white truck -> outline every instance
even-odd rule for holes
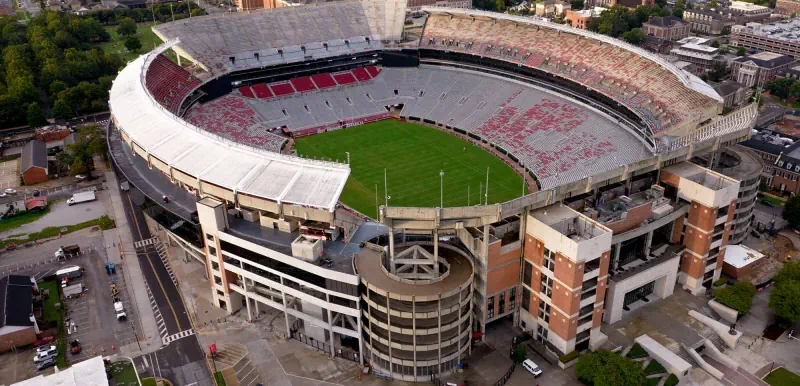
[[[76,284],[70,285],[63,288],[62,291],[65,298],[69,298],[78,297],[87,290],[81,282]]]
[[[81,192],[73,194],[71,198],[67,200],[67,204],[71,206],[72,205],[80,203],[88,202],[96,200],[96,196],[94,191],[84,191],[86,192]]]
[[[56,277],[61,279],[62,288],[65,288],[70,280],[77,278],[83,275],[84,270],[79,266],[69,266],[59,270],[55,273]]]
[[[126,320],[127,316],[126,311],[125,313],[124,307],[120,299],[115,297],[113,305],[118,321],[122,321]]]

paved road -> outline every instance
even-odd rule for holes
[[[205,354],[194,334],[184,338],[176,340],[157,352],[141,356],[134,359],[137,369],[151,376],[155,375],[164,377],[177,385],[213,386],[214,384],[205,361]],[[167,335],[171,335],[192,329],[191,323],[180,293],[173,283],[165,266],[154,248],[148,246],[145,253],[137,254],[145,280],[151,291],[154,303],[162,316]],[[130,228],[135,242],[148,239],[152,237],[146,224],[144,214],[139,206],[145,198],[137,191],[125,193],[121,196]]]
[[[758,127],[764,127],[780,118],[784,113],[784,107],[774,102],[769,98],[765,98],[765,104],[762,111],[758,114],[756,125]]]

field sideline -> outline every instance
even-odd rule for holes
[[[487,166],[489,170],[489,203],[501,203],[518,197],[522,194],[523,184],[522,177],[500,159],[462,139],[429,127],[395,120],[385,120],[377,122],[297,139],[296,145],[297,153],[309,158],[323,158],[347,162],[346,152],[350,152],[351,162],[351,174],[340,198],[342,202],[371,217],[376,216],[376,183],[379,203],[384,205],[384,168],[387,168],[389,206],[409,206],[438,207],[440,203],[440,170],[444,170],[444,207],[467,206],[469,186],[469,205],[479,204],[481,186],[485,186]]]

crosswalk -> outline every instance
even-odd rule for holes
[[[139,248],[143,248],[150,245],[154,245],[159,242],[159,241],[158,237],[154,237],[152,238],[134,242],[134,247],[138,249]]]
[[[163,343],[166,345],[174,341],[190,336],[194,335],[195,333],[193,329],[188,329],[172,335],[167,336],[162,338]]]
[[[145,285],[149,299],[151,307],[154,313],[154,315],[159,332],[159,337],[160,335],[163,341],[167,337],[168,333],[165,322],[161,313],[158,307],[155,299],[146,281],[145,280]]]

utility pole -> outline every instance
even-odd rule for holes
[[[440,208],[444,208],[443,201],[443,181],[444,171],[442,170],[440,170]]]
[[[378,191],[378,185],[376,182],[375,187],[375,194],[376,212],[376,221],[378,221],[379,217],[379,210]]]
[[[489,167],[487,167],[486,183],[485,196],[485,205],[488,205],[488,196],[489,178]]]

